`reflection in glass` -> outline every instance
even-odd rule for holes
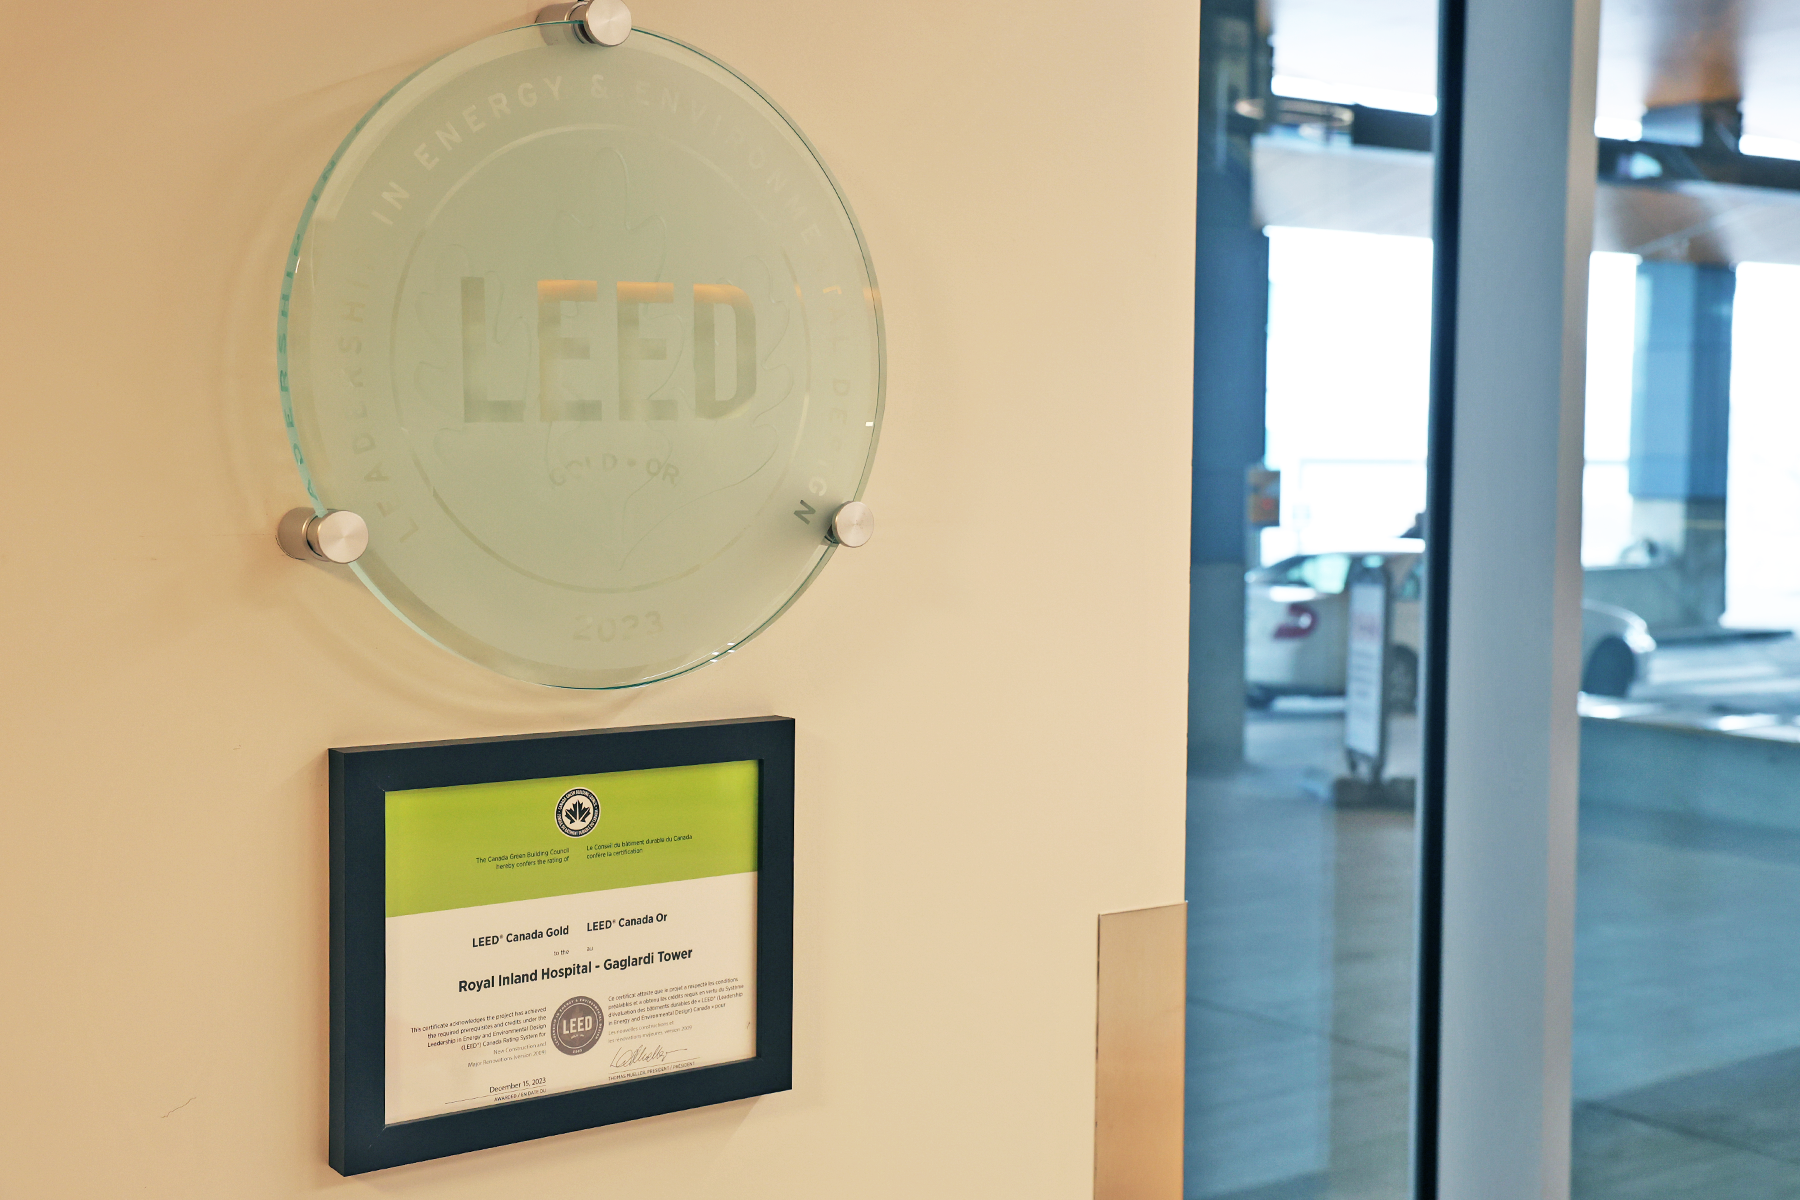
[[[1800,393],[1793,331],[1800,316],[1800,247],[1788,236],[1800,167],[1739,152],[1800,131],[1800,111],[1783,112],[1780,96],[1688,97],[1698,43],[1671,40],[1654,60],[1629,49],[1670,12],[1611,4],[1603,12],[1601,109],[1616,118],[1601,146],[1595,254],[1591,270],[1583,558],[1586,600],[1637,615],[1647,635],[1612,696],[1583,695],[1574,1043],[1573,1194],[1579,1200],[1800,1197],[1800,681]],[[1762,143],[1740,136],[1755,119]],[[1762,54],[1753,38],[1738,53]],[[1642,95],[1664,97],[1645,112]]]
[[[1408,1196],[1415,946],[1413,785],[1420,755],[1417,707],[1431,296],[1431,115],[1436,46],[1431,5],[1410,6],[1410,34],[1376,33],[1338,5],[1283,4],[1267,29],[1253,4],[1223,0],[1202,7],[1202,137],[1197,278],[1195,456],[1188,878],[1190,929],[1187,1191],[1188,1200],[1286,1200]],[[1385,578],[1389,603],[1370,652],[1350,605]],[[1353,766],[1345,751],[1348,703],[1387,727]]]

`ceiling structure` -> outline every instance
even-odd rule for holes
[[[1800,192],[1719,184],[1682,184],[1664,188],[1601,185],[1595,196],[1594,250],[1635,253],[1647,258],[1714,263],[1754,262],[1800,264]],[[1429,154],[1381,149],[1359,149],[1349,152],[1315,149],[1293,141],[1260,139],[1255,149],[1254,205],[1257,224],[1421,237],[1431,237],[1433,169]]]
[[[1647,108],[1741,98],[1744,134],[1786,140],[1800,147],[1800,0],[1602,0],[1598,116],[1602,123],[1636,122]],[[1800,263],[1800,191],[1699,182],[1611,183],[1603,180],[1596,196],[1595,248],[1684,261]],[[1319,99],[1339,88],[1344,99],[1380,106],[1379,92],[1429,97],[1436,89],[1436,0],[1269,0],[1276,76],[1321,85]],[[1328,148],[1268,137],[1258,139],[1254,176],[1257,217],[1261,223],[1430,236],[1431,168],[1429,155],[1392,150]]]
[[[1742,97],[1746,134],[1800,140],[1800,0],[1602,0],[1598,116],[1614,121],[1638,119],[1645,107]],[[1436,0],[1270,0],[1276,74],[1363,88],[1435,93]]]
[[[1269,0],[1275,74],[1349,86],[1429,94],[1436,92],[1436,0]]]

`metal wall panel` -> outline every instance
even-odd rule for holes
[[[1099,923],[1097,1006],[1095,1200],[1182,1200],[1184,1047],[1186,988],[1186,904],[1101,915]]]

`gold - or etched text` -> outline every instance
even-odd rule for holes
[[[696,284],[691,288],[694,374],[692,417],[717,421],[741,412],[757,392],[757,319],[753,302],[742,288],[723,284]],[[563,363],[594,359],[593,339],[569,332],[564,323],[580,320],[580,306],[597,304],[601,296],[598,281],[550,279],[536,283],[538,350],[538,418],[545,422],[592,422],[605,417],[601,397],[578,395],[564,376]],[[671,358],[669,339],[642,332],[647,307],[675,304],[673,283],[622,281],[615,284],[617,417],[622,420],[679,420],[684,414],[665,374],[660,378],[645,365],[666,362]],[[463,418],[466,423],[526,421],[524,400],[491,400],[487,279],[470,275],[461,280],[461,350]],[[731,393],[719,398],[718,310],[730,313]],[[360,321],[360,312],[346,318]]]

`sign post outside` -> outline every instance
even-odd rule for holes
[[[1385,763],[1387,745],[1385,680],[1391,606],[1386,568],[1359,564],[1353,568],[1348,581],[1349,612],[1346,681],[1345,746],[1352,774],[1379,783]]]
[[[1334,799],[1340,805],[1386,804],[1399,800],[1410,803],[1412,780],[1384,780],[1388,753],[1389,677],[1393,601],[1391,581],[1383,559],[1372,556],[1353,565],[1347,581],[1348,619],[1346,670],[1345,741],[1348,774],[1335,782]]]

